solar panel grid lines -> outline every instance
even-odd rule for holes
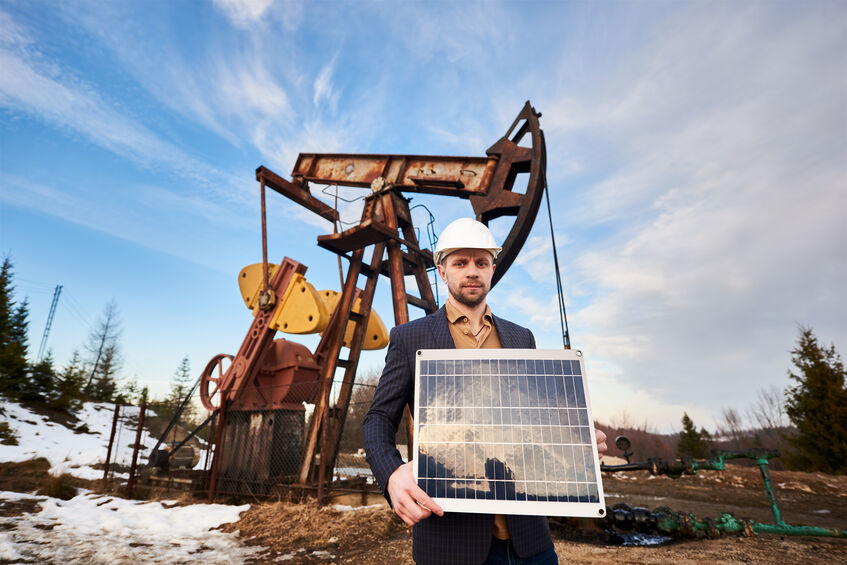
[[[414,420],[414,468],[419,486],[446,511],[489,513],[594,517],[602,516],[605,508],[582,353],[574,350],[494,349],[444,349],[417,351]]]

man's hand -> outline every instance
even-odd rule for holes
[[[604,455],[608,448],[606,442],[606,434],[602,431],[595,428],[595,435],[598,451],[599,458],[602,459],[603,455]]]
[[[443,511],[415,482],[412,470],[412,461],[397,468],[389,478],[387,489],[395,512],[407,525],[412,526],[434,513],[443,517]]]

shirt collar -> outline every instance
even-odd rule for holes
[[[445,303],[447,320],[452,324],[454,324],[466,316],[448,301]],[[493,325],[493,318],[490,307],[487,303],[483,318],[483,319]]]

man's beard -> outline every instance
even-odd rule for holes
[[[448,285],[448,290],[450,295],[459,303],[472,308],[476,307],[484,301],[487,296],[489,289],[482,287],[481,292],[475,296],[467,296],[462,293],[462,287],[460,286],[456,289],[452,288],[452,285]]]

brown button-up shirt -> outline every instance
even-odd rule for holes
[[[474,335],[469,319],[448,301],[445,305],[447,318],[449,323],[449,329],[455,345],[456,349],[469,348],[502,348],[489,306],[487,304],[483,317],[483,325],[478,331],[478,335]],[[497,514],[495,518],[493,535],[499,539],[510,539],[506,516]]]
[[[494,325],[490,307],[486,305],[486,309],[483,315],[483,325],[478,331],[478,335],[474,335],[469,319],[448,301],[445,306],[450,332],[456,348],[502,348]]]

